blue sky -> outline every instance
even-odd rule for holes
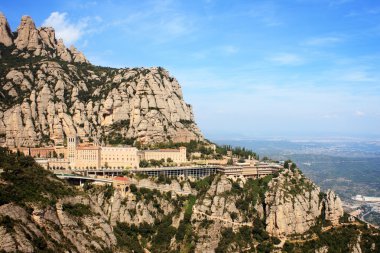
[[[196,119],[202,131],[211,139],[280,137],[284,138],[341,136],[352,137],[380,137],[380,2],[369,0],[325,0],[227,1],[206,0],[202,1],[110,1],[80,1],[76,0],[54,1],[13,1],[3,0],[0,4],[0,9],[7,17],[13,31],[17,28],[22,15],[31,15],[37,26],[45,25],[54,26],[59,37],[63,37],[67,45],[75,44],[93,64],[118,67],[148,66],[164,66],[178,79],[183,89],[186,101],[193,105]]]

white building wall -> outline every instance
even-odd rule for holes
[[[101,167],[106,167],[114,169],[138,168],[140,160],[138,154],[138,149],[134,147],[101,147]]]
[[[164,159],[166,162],[168,158],[170,158],[176,163],[184,163],[187,161],[186,154],[186,148],[184,147],[179,148],[181,149],[175,150],[176,149],[170,150],[146,150],[142,151],[142,159],[149,161],[150,160],[159,160]]]

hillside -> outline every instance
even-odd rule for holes
[[[29,146],[61,144],[66,136],[76,134],[83,140],[106,142],[117,144],[130,144],[138,142],[147,144],[171,141],[176,142],[187,142],[191,140],[203,140],[203,137],[195,122],[191,106],[184,101],[180,85],[177,80],[161,67],[119,69],[95,66],[89,63],[85,56],[74,47],[66,48],[62,40],[56,40],[54,29],[45,27],[37,28],[30,17],[24,15],[16,32],[12,32],[4,15],[0,14],[0,54],[1,58],[0,79],[0,142],[9,146]]]
[[[150,252],[378,252],[380,248],[380,232],[359,222],[349,222],[343,213],[339,198],[333,192],[323,193],[297,169],[293,170],[283,170],[277,175],[255,180],[233,179],[220,175],[205,178],[197,181],[179,178],[175,179],[161,177],[154,179],[135,175],[138,185],[130,185],[130,192],[126,195],[112,187],[88,185],[82,190],[71,187],[34,163],[33,159],[19,154],[12,154],[0,148],[0,168],[5,172],[1,174],[0,195],[0,249],[6,252],[138,252],[144,252],[144,248]],[[162,191],[141,187],[142,185],[151,186],[161,186],[161,189],[172,189],[172,191]],[[191,195],[177,195],[181,191],[191,192]]]

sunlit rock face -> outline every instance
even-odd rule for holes
[[[0,28],[2,49],[1,55],[6,63],[1,78],[0,94],[3,98],[0,102],[0,134],[5,137],[0,140],[8,146],[28,146],[60,144],[66,136],[76,134],[83,139],[96,139],[100,141],[111,132],[124,139],[129,139],[146,144],[169,141],[180,142],[187,142],[191,140],[203,140],[203,136],[195,123],[191,106],[185,103],[180,86],[177,80],[164,69],[159,67],[148,68],[118,69],[92,66],[82,53],[73,46],[66,48],[62,40],[56,40],[54,29],[43,27],[37,29],[32,19],[28,16],[22,17],[14,42],[5,17],[0,15]]]

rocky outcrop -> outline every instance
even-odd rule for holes
[[[0,12],[0,43],[4,44],[6,46],[10,46],[13,44],[12,33],[10,27],[6,18],[3,14],[3,13]]]
[[[329,190],[328,190],[325,198],[323,201],[325,215],[325,219],[331,221],[332,225],[337,225],[339,224],[339,220],[343,215],[344,211],[343,210],[342,204],[340,199],[333,191]]]
[[[14,67],[8,64],[4,70],[5,74],[0,77],[0,134],[6,136],[4,145],[11,146],[28,146],[61,144],[66,136],[76,134],[83,140],[93,139],[101,142],[105,141],[104,137],[110,139],[115,138],[124,142],[137,141],[147,144],[158,142],[165,142],[171,140],[175,142],[187,142],[191,140],[203,140],[203,136],[195,123],[191,106],[185,103],[179,82],[165,70],[159,67],[150,68],[116,69],[91,66],[85,57],[74,47],[66,48],[61,39],[57,42],[53,28],[43,28],[37,29],[30,17],[24,16],[18,30],[18,35],[15,41],[16,50],[9,47],[10,51],[3,54],[3,61],[12,63],[15,56],[20,60],[21,66]]]
[[[318,188],[298,171],[286,170],[273,179],[248,180],[217,175],[197,182],[182,178],[174,179],[170,182],[149,178],[131,177],[128,181],[134,184],[127,192],[105,186],[88,185],[87,190],[72,195],[60,197],[57,201],[42,207],[37,204],[27,203],[28,208],[12,203],[0,205],[0,249],[9,252],[37,252],[44,249],[61,252],[58,248],[64,248],[71,252],[130,252],[140,247],[148,251],[156,252],[156,245],[161,247],[158,252],[180,251],[191,247],[193,252],[213,252],[222,250],[226,252],[242,252],[255,248],[261,250],[267,243],[278,240],[269,236],[276,236],[291,243],[293,236],[303,236],[292,246],[300,252],[310,252],[309,244],[303,249],[302,241],[309,242],[308,235],[315,240],[315,253],[326,253],[335,242],[331,235],[339,235],[339,226],[333,234],[334,227],[328,226],[322,241],[317,241],[317,235],[308,234],[308,229],[323,216],[327,217],[325,207],[335,205],[338,210],[338,197],[331,192],[325,195],[320,193]],[[343,247],[351,252],[360,253],[363,245],[360,238],[360,231],[350,226],[343,228],[344,235],[352,236]],[[365,246],[370,242],[374,252],[377,248],[369,237],[367,228]],[[273,248],[274,252],[281,252],[280,241]],[[183,195],[183,189],[191,188],[192,195]],[[167,241],[165,247],[158,239]],[[353,229],[352,234],[345,229]],[[83,208],[91,211],[82,212]],[[69,186],[62,184],[63,189]],[[132,244],[126,241],[135,240]]]
[[[69,50],[72,56],[74,62],[77,63],[89,63],[89,62],[85,57],[83,53],[79,51],[73,46],[71,46]]]
[[[301,186],[300,182],[303,177],[301,174],[287,170],[286,172],[279,174],[281,175],[270,183],[270,191],[267,192],[266,199],[266,209],[267,217],[266,221],[267,225],[267,232],[276,236],[285,236],[291,234],[303,234],[314,224],[316,219],[320,214],[319,189],[307,180],[302,182],[305,184]]]
[[[0,206],[0,218],[2,221],[2,226],[0,226],[0,249],[6,252],[31,252],[42,251],[47,249],[61,252],[61,248],[64,247],[72,252],[98,252],[107,249],[112,249],[116,244],[116,238],[112,231],[112,227],[108,223],[105,215],[99,212],[100,208],[95,203],[91,203],[88,198],[78,197],[71,197],[58,202],[55,207],[40,208],[35,206],[33,212],[29,213],[23,208],[15,204],[7,204]],[[74,216],[62,209],[62,205],[70,203],[75,204],[81,203],[90,206],[94,214],[81,217]]]
[[[17,34],[18,34],[15,40],[15,44],[17,48],[17,49],[22,50],[26,49],[29,50],[35,50],[39,49],[40,51],[40,44],[38,32],[32,19],[28,16],[23,16],[21,20],[21,22],[18,28],[17,29]]]
[[[303,176],[298,170],[286,170],[280,174],[279,177],[271,181],[269,186],[269,190],[266,195],[266,230],[274,236],[283,237],[294,234],[303,234],[309,230],[312,226],[316,224],[318,218],[322,215],[334,225],[339,224],[339,219],[343,214],[340,198],[331,191],[321,199],[322,194],[317,186],[308,179]]]
[[[88,61],[81,52],[80,52],[73,46],[69,49],[66,48],[61,39],[57,41],[54,29],[49,27],[42,27],[37,29],[34,22],[30,16],[23,16],[20,24],[17,30],[17,36],[12,41],[12,33],[4,15],[0,14],[0,42],[9,47],[14,45],[17,48],[11,54],[24,58],[29,58],[37,56],[46,57],[55,59],[56,58],[67,62],[84,63],[88,63]]]

